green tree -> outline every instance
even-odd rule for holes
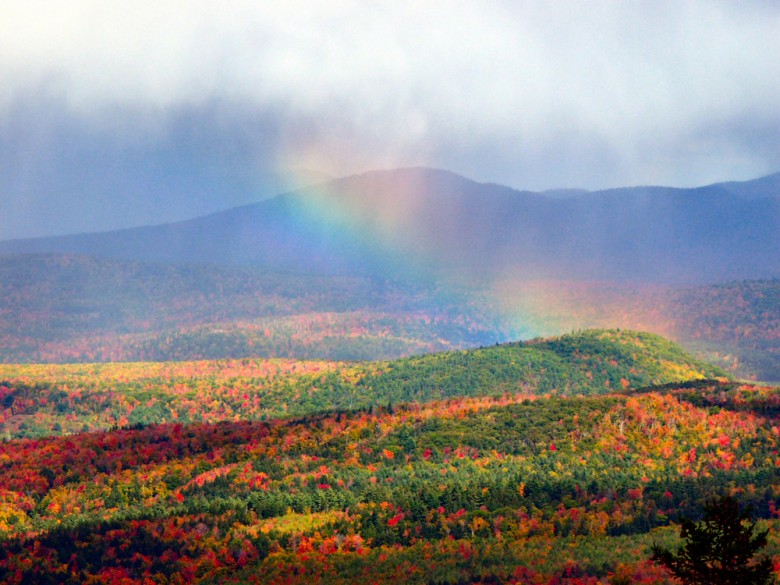
[[[751,518],[750,509],[742,509],[734,498],[726,497],[706,505],[704,520],[696,523],[686,519],[682,521],[681,536],[686,542],[682,548],[674,551],[653,545],[651,559],[665,566],[686,585],[768,585],[774,582],[772,564],[769,558],[753,559],[754,555],[767,544],[767,530],[755,532],[755,524]]]

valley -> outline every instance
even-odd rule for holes
[[[271,358],[341,360],[378,360],[548,336],[589,328],[619,328],[645,330],[669,337],[700,357],[748,380],[780,381],[780,281],[773,279],[690,286],[592,281],[503,281],[491,287],[389,280],[369,277],[310,275],[245,268],[118,261],[81,256],[47,254],[0,256],[0,362],[58,363],[81,362],[183,361],[208,359]]]

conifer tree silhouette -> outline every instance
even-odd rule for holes
[[[683,547],[675,551],[653,545],[651,559],[667,567],[684,585],[768,585],[774,583],[772,561],[768,558],[754,559],[754,557],[767,543],[767,530],[756,532],[750,508],[743,510],[733,497],[725,497],[706,505],[704,519],[697,523],[686,519],[682,521],[681,536],[685,541]]]

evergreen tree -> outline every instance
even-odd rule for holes
[[[767,544],[767,530],[755,532],[755,524],[751,519],[750,509],[743,510],[734,498],[726,497],[705,506],[705,515],[703,521],[696,523],[686,519],[682,521],[681,536],[686,542],[680,550],[673,551],[654,545],[652,549],[652,559],[664,565],[686,585],[768,585],[774,582],[771,559],[765,558],[756,561],[753,556]]]

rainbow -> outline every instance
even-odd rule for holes
[[[463,243],[439,239],[442,233],[454,239],[462,227],[454,224],[458,214],[432,216],[425,204],[427,186],[424,173],[405,175],[402,187],[391,192],[379,182],[372,183],[372,173],[365,173],[363,181],[332,181],[310,187],[291,196],[298,214],[303,220],[300,226],[301,239],[318,233],[341,250],[362,258],[380,272],[412,282],[436,284],[447,300],[462,299],[473,306],[478,305],[509,337],[525,339],[593,327],[616,327],[644,330],[666,335],[673,333],[674,323],[665,315],[664,287],[597,281],[570,281],[555,279],[526,278],[517,268],[509,268],[498,276],[466,275],[449,272],[447,247]],[[438,222],[437,239],[424,227],[431,222]],[[467,226],[463,231],[468,236]]]

